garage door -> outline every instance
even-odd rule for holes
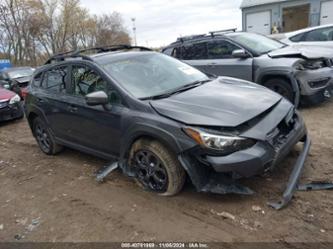
[[[333,24],[333,1],[324,1],[326,2],[322,2],[321,7],[321,19],[320,24],[322,25],[329,24]]]
[[[271,33],[271,13],[270,11],[266,11],[264,12],[260,12],[248,14],[246,16],[246,30],[249,32],[255,32],[267,35]]]

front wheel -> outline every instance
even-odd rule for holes
[[[160,143],[156,141],[147,139],[141,139],[134,143],[130,152],[129,164],[133,169],[136,175],[136,181],[141,187],[165,196],[170,196],[175,195],[180,192],[183,187],[185,181],[186,175],[184,170],[173,153]]]
[[[277,78],[273,79],[271,79],[264,83],[264,87],[265,86],[273,91],[278,93],[287,99],[292,103],[296,102],[295,101],[294,98],[294,92],[292,87],[290,84],[290,83],[283,79]]]

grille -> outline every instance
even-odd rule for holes
[[[278,125],[269,135],[269,141],[272,146],[277,150],[284,144],[286,139],[290,133],[294,128],[297,120],[297,115],[293,109],[292,113],[288,113],[287,115]],[[292,115],[291,117],[289,116]]]
[[[0,102],[0,108],[5,108],[7,106],[7,102]]]

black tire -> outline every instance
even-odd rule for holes
[[[48,155],[54,155],[62,151],[63,147],[63,146],[59,145],[55,142],[54,138],[49,129],[43,120],[38,117],[36,117],[33,121],[33,133],[40,148],[42,152],[43,152]]]
[[[175,155],[171,152],[163,145],[157,141],[146,139],[140,139],[134,143],[131,149],[129,159],[129,164],[134,170],[136,174],[136,181],[138,185],[147,190],[155,192],[163,196],[172,196],[178,194],[182,189],[185,183],[186,175],[184,170],[177,159]]]
[[[287,81],[283,79],[279,78],[274,78],[265,82],[264,85],[265,86],[273,91],[278,93],[287,99],[292,103],[296,102],[295,101],[294,98],[295,98],[293,89],[290,83]]]

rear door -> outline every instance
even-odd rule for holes
[[[67,138],[66,129],[67,125],[66,121],[67,117],[67,94],[69,75],[69,70],[68,66],[65,65],[61,66],[56,66],[46,71],[42,74],[37,75],[34,79],[34,85],[38,85],[34,91],[35,101],[33,102],[37,103],[38,108],[42,110],[46,117],[47,121],[55,136],[59,138],[65,139]]]
[[[69,142],[96,151],[113,155],[118,155],[119,151],[120,143],[121,121],[122,113],[127,111],[127,109],[122,103],[120,96],[106,76],[103,74],[96,68],[91,65],[81,63],[71,64],[71,75],[70,96],[67,97],[67,117],[66,121],[68,124],[66,133],[69,134]],[[105,91],[109,97],[111,110],[106,110],[101,106],[87,106],[85,99],[85,95],[97,91]]]
[[[196,43],[186,44],[177,49],[175,49],[172,56],[176,57],[177,58],[181,58],[183,62],[184,62],[195,67],[201,71],[204,72],[208,72],[209,74],[209,71],[206,60],[208,59],[207,48],[207,43],[205,42],[200,42]]]
[[[243,49],[238,46],[234,44],[229,41],[221,39],[222,40],[212,40],[207,43],[208,59],[206,60],[207,70],[210,73],[221,76],[228,76],[242,79],[252,81],[252,67],[253,59],[252,57],[246,58],[234,58],[232,54],[233,50]]]

